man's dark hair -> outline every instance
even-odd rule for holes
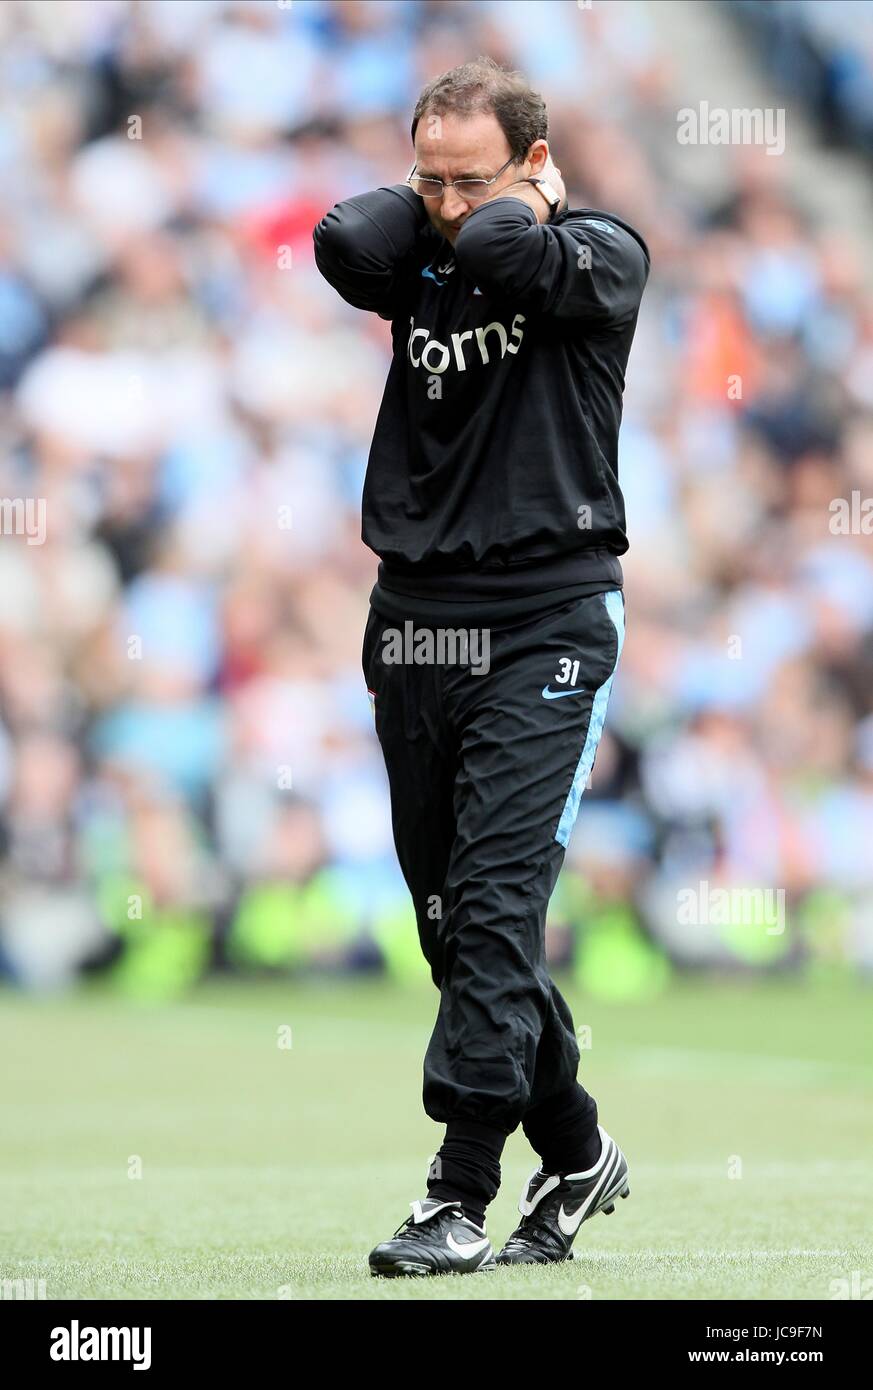
[[[411,127],[413,142],[420,119],[426,114],[444,115],[450,112],[465,116],[480,112],[493,112],[506,137],[513,156],[523,160],[532,142],[548,137],[548,118],[545,103],[541,95],[532,89],[521,72],[502,67],[490,57],[480,56],[473,60],[443,73],[424,88],[416,104]]]

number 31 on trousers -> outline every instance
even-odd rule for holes
[[[563,658],[558,662],[561,670],[554,678],[556,684],[566,684],[575,685],[578,678],[580,663],[578,659]]]

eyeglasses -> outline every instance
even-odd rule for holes
[[[467,179],[446,183],[439,179],[419,177],[414,175],[415,165],[411,169],[406,181],[413,191],[423,198],[430,199],[438,199],[442,197],[446,188],[453,187],[461,198],[467,202],[474,202],[486,196],[488,189],[512,163],[518,162],[516,156],[512,156],[491,179]]]

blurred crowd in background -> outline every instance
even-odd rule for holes
[[[390,325],[343,305],[313,268],[312,227],[336,200],[407,176],[411,107],[426,80],[480,52],[523,69],[549,102],[552,147],[574,204],[614,211],[643,232],[654,262],[630,364],[620,462],[632,546],[624,564],[629,628],[603,741],[550,911],[548,952],[587,988],[620,998],[657,988],[677,968],[873,972],[873,541],[862,503],[873,496],[873,305],[864,246],[810,215],[783,159],[754,147],[714,149],[721,191],[704,205],[676,177],[676,113],[683,100],[650,10],[637,4],[381,2],[72,1],[0,7],[0,499],[7,499],[0,549],[0,975],[42,988],[100,971],[133,995],[174,995],[212,970],[390,970],[398,979],[426,973],[391,838],[387,786],[359,660],[376,559],[360,542],[360,489],[390,353]],[[783,891],[784,931],[769,931],[754,911],[683,923],[676,894],[703,884]],[[873,93],[870,28],[846,28],[856,109]],[[832,502],[856,508],[840,527]]]
[[[762,60],[782,91],[799,98],[810,110],[822,137],[830,143],[860,148],[868,159],[873,157],[873,35],[868,0],[719,0],[732,19],[742,25],[758,49]]]

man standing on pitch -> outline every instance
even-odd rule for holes
[[[620,555],[628,549],[616,454],[625,370],[650,262],[645,242],[620,218],[592,209],[569,209],[561,176],[549,153],[546,105],[523,78],[482,57],[434,79],[418,99],[412,125],[415,162],[406,182],[350,198],[329,212],[314,231],[319,271],[348,303],[392,322],[393,357],[369,457],[363,500],[363,539],[380,558],[361,657],[388,774],[395,845],[416,912],[420,942],[441,998],[424,1066],[424,1107],[447,1130],[428,1179],[428,1193],[394,1235],[370,1253],[374,1275],[431,1274],[494,1268],[495,1258],[485,1230],[485,1209],[499,1188],[502,1146],[520,1123],[540,1161],[519,1202],[522,1220],[495,1260],[502,1264],[566,1260],[579,1225],[629,1192],[626,1158],[598,1122],[596,1102],[576,1080],[579,1052],[570,1010],[548,975],[544,946],[545,915],[595,755],[625,631]],[[386,657],[410,621],[417,632],[487,637],[487,662],[419,662]]]

